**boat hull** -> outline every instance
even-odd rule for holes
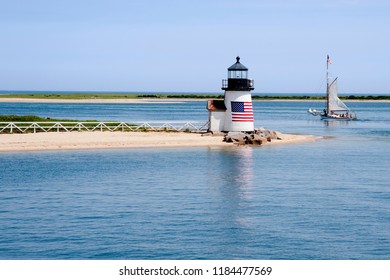
[[[345,117],[335,116],[331,116],[327,115],[329,116],[322,115],[321,118],[321,120],[336,120],[347,121],[356,120],[356,117]]]
[[[320,116],[321,120],[340,120],[345,121],[356,120],[356,114],[352,113],[353,112],[348,112],[348,114],[338,115],[337,114],[329,115],[323,112],[310,108],[307,112],[314,116]]]

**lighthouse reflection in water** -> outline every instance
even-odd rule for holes
[[[209,187],[215,194],[215,198],[218,198],[219,203],[218,208],[222,211],[218,211],[221,219],[226,223],[237,228],[241,227],[245,228],[247,223],[251,220],[250,215],[245,215],[245,210],[247,205],[252,203],[254,189],[256,184],[254,177],[253,148],[247,147],[237,147],[232,149],[224,149],[213,151],[209,154],[209,166],[208,171]],[[218,173],[213,172],[216,166],[222,172]]]

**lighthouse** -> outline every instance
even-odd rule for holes
[[[251,92],[254,88],[254,81],[248,78],[248,69],[244,65],[240,63],[240,57],[236,56],[236,63],[228,68],[228,79],[222,79],[222,90],[225,90],[224,96],[224,100],[208,100],[209,122],[209,130],[213,132],[254,132],[254,117],[253,112]]]

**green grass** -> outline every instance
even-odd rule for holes
[[[390,95],[382,95],[374,96],[370,95],[366,96],[360,96],[350,95],[348,96],[344,96],[340,97],[341,99],[350,100],[370,100],[368,101],[377,100],[390,100]]]
[[[325,100],[325,97],[321,96],[288,96],[280,95],[282,96],[263,95],[252,95],[252,99],[255,100]]]
[[[68,100],[79,100],[102,99],[140,99],[144,98],[167,99],[173,98],[184,99],[204,99],[219,98],[223,98],[223,95],[215,94],[206,95],[202,94],[197,95],[195,94],[49,94],[1,94],[0,98],[23,98],[46,99],[50,99],[59,100],[63,99]]]
[[[73,100],[94,99],[134,99],[139,98],[137,94],[2,94],[4,95],[0,95],[0,98],[23,98],[46,99],[69,99]]]
[[[201,100],[214,99],[222,99],[224,94],[151,94],[99,94],[54,94],[46,93],[44,94],[0,94],[0,98],[28,98],[41,99],[64,100],[82,100],[105,99],[140,99],[144,98],[159,99],[197,99]],[[252,94],[252,100],[314,100],[312,101],[320,100],[324,100],[326,96],[320,95],[278,95],[256,94]],[[390,95],[379,95],[375,96],[371,95],[341,95],[340,98],[344,100],[361,100],[365,101],[376,100],[390,100]]]
[[[47,122],[76,122],[74,123],[81,122],[99,122],[96,120],[82,120],[84,121],[78,120],[61,119],[47,118],[43,118],[38,116],[30,115],[21,116],[17,115],[0,115],[0,122],[40,122],[38,123]]]
[[[297,96],[286,96],[280,95],[282,96],[262,95],[252,95],[252,99],[255,100],[305,100],[322,101],[326,99],[325,96],[315,95],[316,96],[311,95]],[[343,100],[357,100],[368,101],[379,100],[377,101],[384,100],[390,100],[390,95],[382,95],[374,96],[370,95],[366,96],[360,95],[347,95],[345,96],[343,95],[338,97]]]

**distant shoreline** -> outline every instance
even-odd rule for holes
[[[42,98],[20,97],[0,97],[0,103],[77,103],[106,104],[132,104],[136,103],[143,104],[171,104],[189,102],[195,102],[206,101],[210,99],[218,99],[216,98],[113,98],[84,98],[80,99],[64,98]],[[252,98],[252,102],[325,102],[325,99],[314,99],[292,98],[283,98]],[[390,102],[390,99],[343,99],[343,101],[348,102]]]
[[[0,92],[0,102],[62,102],[97,103],[163,103],[173,103],[187,101],[200,101],[212,99],[224,99],[224,94],[207,93],[203,94],[189,93],[147,93],[72,93],[52,92],[33,93],[19,92]],[[325,101],[325,95],[303,94],[268,94],[252,94],[252,101],[307,101],[311,102],[316,101]],[[339,95],[340,99],[350,102],[351,101],[390,101],[390,95],[360,94],[350,94],[348,95]]]
[[[66,99],[32,98],[0,98],[0,103],[84,103],[99,104],[99,103],[103,104],[107,103],[112,104],[133,104],[137,103],[142,104],[158,104],[165,103],[167,104],[182,103],[186,101],[204,101],[200,99],[193,100],[173,99],[115,99],[117,98],[109,99]]]

